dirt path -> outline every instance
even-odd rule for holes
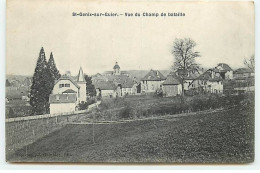
[[[202,111],[196,112],[185,113],[169,115],[157,116],[150,117],[137,119],[124,120],[112,121],[94,121],[90,119],[90,117],[90,115],[87,115],[89,118],[87,121],[75,122],[68,122],[65,124],[77,124],[81,125],[83,124],[87,125],[94,124],[112,124],[125,123],[137,121],[155,120],[169,120],[169,119],[181,117],[194,115],[204,113],[213,113],[220,112],[224,110],[223,108],[219,108],[221,109],[209,110]],[[229,109],[224,109],[227,110]]]

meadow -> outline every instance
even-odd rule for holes
[[[254,161],[254,109],[250,106],[244,107],[238,106],[233,108],[211,111],[206,111],[196,112],[192,114],[186,113],[179,116],[170,116],[159,119],[153,119],[129,121],[115,123],[93,124],[88,123],[84,124],[67,124],[62,128],[45,136],[33,143],[15,152],[9,159],[13,161],[36,161],[40,162],[44,161],[67,162],[113,162],[149,163],[153,162],[176,163],[246,163]]]

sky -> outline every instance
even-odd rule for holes
[[[175,57],[171,54],[173,42],[177,38],[192,38],[197,44],[195,50],[200,52],[201,57],[197,58],[196,62],[207,68],[211,68],[215,66],[219,63],[227,63],[234,69],[244,66],[243,62],[245,58],[249,58],[254,52],[254,4],[250,2],[159,2],[110,2],[73,0],[44,0],[37,0],[33,1],[27,0],[9,0],[7,3],[6,41],[6,74],[25,75],[33,75],[36,63],[41,47],[43,47],[45,51],[47,59],[52,51],[58,69],[62,74],[66,71],[71,71],[72,75],[76,75],[81,67],[85,73],[91,75],[112,69],[117,60],[122,70],[148,70],[152,69],[167,70],[172,66]],[[111,12],[124,15],[115,17],[102,17],[72,16],[72,12],[85,12],[98,13]],[[185,13],[185,17],[151,17],[143,16],[143,12],[152,13],[169,13],[180,12]],[[124,16],[125,13],[138,13],[142,16],[139,17],[128,17]]]

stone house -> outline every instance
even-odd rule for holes
[[[166,79],[163,75],[162,73],[157,70],[150,70],[141,80],[141,93],[152,93],[160,89],[162,89],[162,84]]]

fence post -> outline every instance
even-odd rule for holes
[[[92,128],[93,126],[92,130],[93,144],[95,144],[95,138],[94,125],[94,117],[95,115],[93,113],[93,124]]]

